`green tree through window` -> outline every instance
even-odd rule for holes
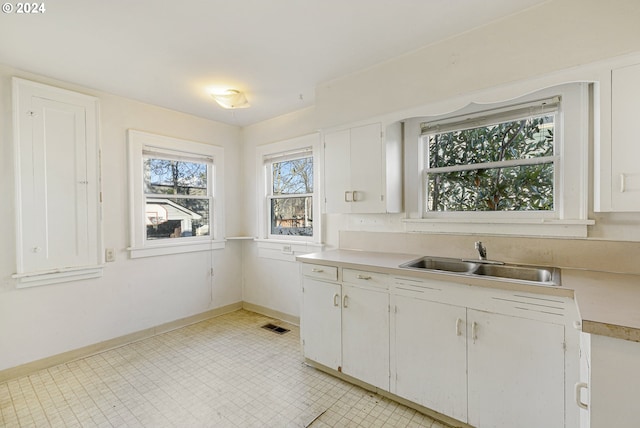
[[[435,212],[454,211],[554,211],[554,113],[469,128],[440,132],[423,133],[425,148],[426,210]]]

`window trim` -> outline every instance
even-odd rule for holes
[[[409,169],[417,172],[418,176],[407,176],[407,180],[417,180],[415,199],[410,203],[407,218],[401,220],[406,232],[459,233],[532,236],[587,237],[587,227],[596,223],[588,218],[588,180],[589,126],[593,126],[590,116],[593,105],[589,97],[589,82],[575,82],[548,87],[508,101],[489,103],[468,103],[466,107],[446,114],[412,118],[405,120],[405,162],[409,165],[414,164]],[[554,200],[555,208],[553,212],[538,211],[522,212],[495,212],[491,211],[475,212],[431,212],[425,217],[426,205],[424,187],[424,146],[421,142],[421,123],[440,121],[468,115],[479,115],[495,109],[515,108],[523,103],[556,96],[560,96],[562,100],[557,112],[557,138],[554,156],[558,156],[554,165],[555,187]],[[495,98],[488,93],[476,94],[478,98]]]
[[[129,157],[129,230],[130,244],[128,248],[131,258],[145,257],[220,249],[225,248],[224,230],[224,149],[220,146],[153,134],[136,130],[128,129]],[[211,199],[210,208],[210,235],[173,238],[166,240],[146,240],[145,209],[146,195],[143,184],[143,159],[149,154],[159,154],[174,159],[187,158],[204,162],[211,166],[208,172],[208,182],[214,184],[208,188],[208,195]]]
[[[294,243],[314,243],[319,244],[321,240],[320,194],[319,165],[320,158],[319,153],[320,133],[314,133],[258,147],[256,151],[256,166],[258,186],[258,192],[257,197],[258,201],[257,226],[258,232],[257,239],[261,242],[275,242],[279,244]],[[303,157],[308,157],[309,153],[313,158],[313,194],[294,194],[292,197],[298,197],[311,196],[315,221],[313,225],[313,236],[276,235],[270,234],[270,221],[271,179],[268,165],[274,162]]]

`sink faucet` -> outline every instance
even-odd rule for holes
[[[484,247],[481,241],[476,241],[475,244],[475,248],[478,252],[480,260],[487,260],[487,258],[486,247]]]

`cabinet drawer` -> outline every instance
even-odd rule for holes
[[[371,287],[374,287],[388,289],[388,276],[384,274],[350,269],[343,269],[343,282]]]
[[[310,264],[304,263],[302,266],[303,275],[314,278],[328,280],[333,281],[337,281],[338,275],[337,271],[338,271],[337,267],[331,266]]]

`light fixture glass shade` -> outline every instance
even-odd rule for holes
[[[244,93],[237,90],[230,89],[223,93],[217,94],[212,94],[212,96],[219,105],[224,108],[229,109],[234,109],[251,107]]]

